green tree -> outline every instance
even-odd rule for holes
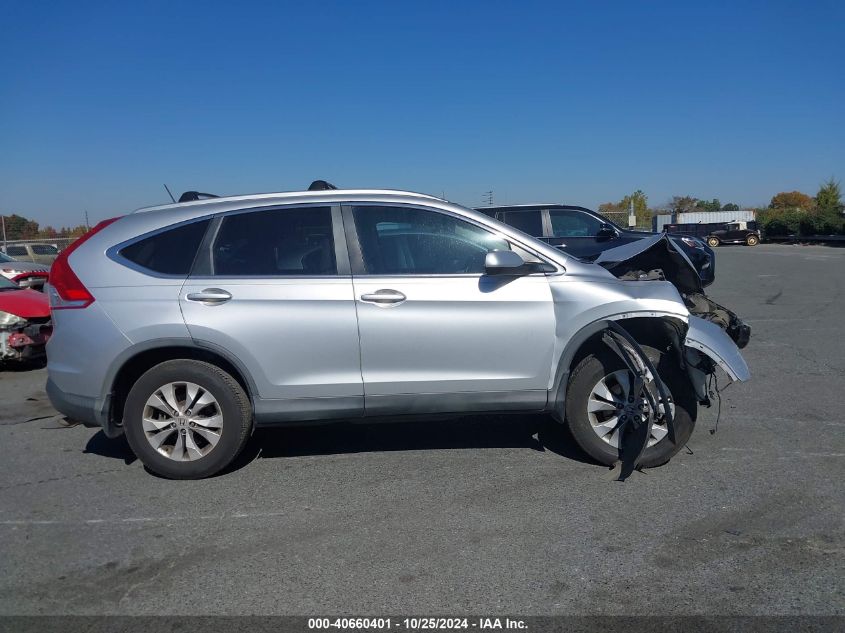
[[[736,204],[732,203],[726,203],[722,208],[723,211],[739,211],[740,207]]]
[[[820,212],[828,212],[841,213],[843,209],[843,205],[841,199],[841,190],[840,183],[832,178],[822,184],[818,192],[815,197],[815,205]]]
[[[702,211],[710,212],[719,211],[721,208],[721,202],[715,198],[710,202],[703,200],[698,200],[696,203],[696,209]]]
[[[698,202],[698,199],[690,196],[673,196],[672,200],[669,203],[669,208],[676,213],[682,213],[694,211]]]
[[[629,215],[632,203],[638,226],[646,226],[650,224],[652,215],[652,211],[648,208],[648,197],[642,190],[638,190],[633,193],[624,197],[617,203],[608,202],[604,203],[599,206],[599,213],[606,215],[622,214]]]
[[[5,222],[6,236],[8,240],[31,239],[37,237],[39,229],[38,223],[23,217],[15,214],[9,216],[5,216]]]
[[[772,197],[769,207],[771,209],[802,209],[806,211],[813,209],[815,205],[814,199],[808,195],[798,191],[781,192]]]

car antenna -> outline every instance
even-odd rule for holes
[[[165,182],[163,185],[171,199],[173,203],[176,203],[176,201],[173,195],[166,184]]]

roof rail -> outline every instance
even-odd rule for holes
[[[220,197],[214,194],[205,193],[194,191],[185,191],[180,197],[178,201],[180,203],[201,200],[217,198]]]
[[[339,189],[334,185],[324,180],[314,180],[308,188],[308,191],[315,191],[334,190]]]

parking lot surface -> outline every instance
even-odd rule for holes
[[[610,481],[607,469],[588,462],[557,425],[543,417],[486,416],[466,420],[303,428],[259,432],[234,471],[205,481],[167,481],[147,473],[123,443],[81,426],[66,428],[44,397],[45,370],[1,372],[0,386],[0,614],[526,614],[845,614],[845,531],[843,524],[845,465],[845,334],[843,330],[845,249],[766,245],[717,248],[717,280],[708,293],[752,324],[753,338],[744,353],[754,378],[724,391],[718,432],[711,436],[717,410],[703,410],[688,448],[663,467],[635,474],[624,483]]]

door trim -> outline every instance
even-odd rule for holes
[[[546,408],[548,400],[548,390],[540,390],[463,392],[375,395],[369,394],[365,396],[365,417],[389,415],[398,415],[493,412],[502,411],[541,411]]]

